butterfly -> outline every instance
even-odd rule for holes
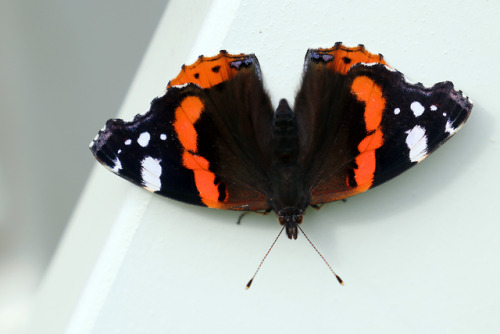
[[[194,64],[182,67],[178,76],[169,82],[164,95],[153,100],[149,111],[128,122],[118,119],[110,119],[90,144],[90,150],[99,162],[116,174],[152,192],[190,204],[230,210],[275,212],[288,237],[295,240],[307,206],[318,208],[322,204],[347,198],[372,188],[398,175],[421,161],[455,134],[468,119],[473,104],[449,82],[440,82],[429,88],[407,82],[403,74],[388,65],[382,55],[369,53],[363,45],[349,48],[337,42],[331,49],[309,49],[306,54],[301,85],[292,108],[283,98],[275,110],[263,85],[261,68],[255,54],[232,55],[224,51],[213,57],[200,57]]]

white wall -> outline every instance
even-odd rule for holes
[[[350,200],[325,206],[320,212],[307,212],[303,227],[347,284],[339,286],[303,237],[296,241],[280,239],[249,292],[242,289],[279,229],[275,217],[250,216],[238,227],[234,222],[239,214],[194,207],[155,196],[114,176],[99,165],[94,170],[40,290],[30,333],[171,333],[253,333],[257,332],[318,333],[493,333],[498,327],[499,271],[499,226],[496,211],[499,164],[498,130],[500,123],[497,98],[499,65],[495,57],[500,50],[498,41],[500,5],[492,2],[407,1],[220,1],[214,1],[205,13],[197,12],[190,3],[172,0],[119,113],[127,119],[148,107],[150,99],[162,91],[167,80],[176,75],[181,64],[192,62],[198,54],[213,55],[221,48],[233,52],[256,52],[262,67],[265,83],[275,103],[281,96],[292,100],[300,79],[303,57],[308,47],[330,46],[340,40],[350,45],[364,43],[371,52],[382,52],[390,64],[411,78],[428,84],[450,79],[476,102],[474,111],[464,129],[423,163],[390,182]],[[98,130],[106,117],[98,116]]]
[[[126,0],[96,1],[46,1],[2,0],[0,4],[0,333],[15,333],[22,325],[33,294],[56,246],[94,163],[92,156],[87,148],[89,140],[102,125],[103,119],[116,115],[165,6],[166,0],[140,2]]]

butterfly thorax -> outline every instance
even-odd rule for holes
[[[297,225],[301,223],[304,211],[309,203],[309,198],[304,190],[303,183],[303,168],[298,162],[299,147],[296,121],[295,116],[288,104],[286,100],[282,99],[274,115],[273,124],[273,135],[272,139],[273,151],[273,155],[271,173],[271,196],[269,196],[269,201],[272,208],[277,213],[280,224],[285,226],[287,235],[291,239],[297,239]]]

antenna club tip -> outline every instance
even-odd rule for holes
[[[253,281],[253,277],[247,284],[245,288],[245,290],[248,290],[250,287]]]
[[[339,276],[335,275],[339,283],[343,286],[344,286],[344,282],[343,281]]]

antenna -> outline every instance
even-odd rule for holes
[[[272,244],[267,252],[260,263],[256,271],[250,280],[247,284],[245,290],[249,289],[255,277],[259,271],[263,263],[269,254],[271,250],[284,230],[285,226],[283,226],[279,233]]]
[[[341,285],[345,285],[344,284],[342,280],[334,271],[324,257],[318,250],[301,228],[300,225],[297,225],[297,226],[308,241],[314,249],[316,251],[326,264],[330,270],[335,276],[338,281]],[[250,281],[249,284],[251,283]],[[267,254],[266,255],[267,257]]]

